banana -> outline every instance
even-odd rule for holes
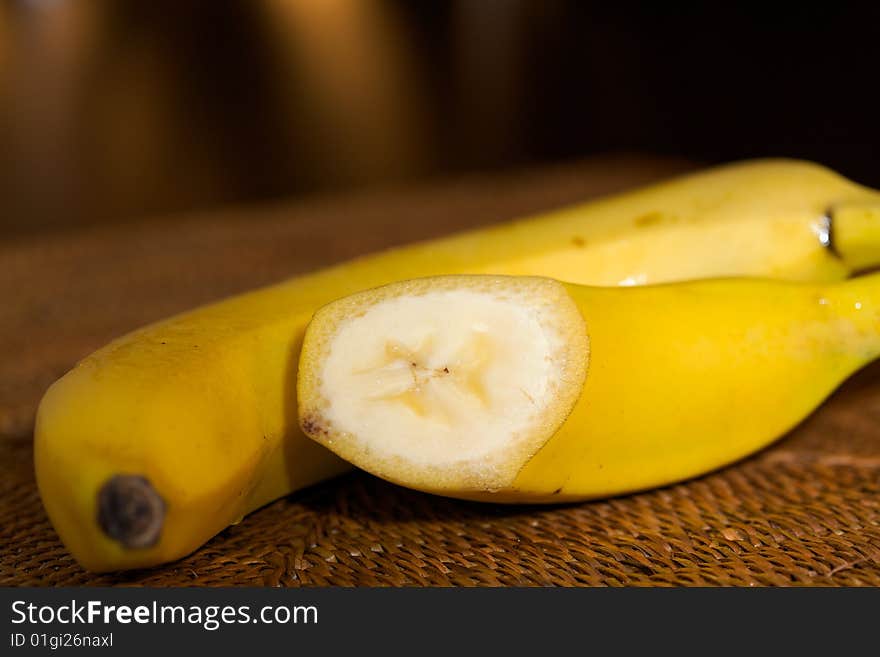
[[[48,516],[71,554],[88,570],[103,571],[148,566],[174,560],[193,551],[218,532],[269,501],[350,469],[349,465],[304,436],[298,426],[295,380],[303,332],[316,308],[346,295],[406,278],[444,274],[537,275],[596,285],[632,285],[711,276],[766,276],[796,280],[835,281],[859,268],[880,263],[880,194],[850,182],[823,167],[803,162],[770,160],[738,164],[707,171],[618,196],[514,222],[365,257],[191,311],[125,335],[91,355],[51,386],[40,403],[35,428],[35,466],[38,485]]]
[[[880,273],[840,283],[811,284],[752,279],[719,279],[625,289],[587,287],[534,277],[450,276],[400,282],[347,297],[319,310],[306,331],[299,365],[298,400],[304,432],[355,465],[393,482],[428,492],[467,499],[537,503],[580,500],[632,492],[701,475],[765,447],[807,416],[852,372],[880,355]]]

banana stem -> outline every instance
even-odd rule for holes
[[[833,207],[829,212],[831,220],[831,246],[852,270],[862,270],[880,266],[876,255],[880,249],[880,199],[873,201],[848,203]]]

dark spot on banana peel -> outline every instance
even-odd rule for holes
[[[571,240],[572,244],[576,247],[580,248],[584,247],[586,243],[585,239],[579,236],[574,236]]]
[[[98,492],[97,499],[98,513],[97,522],[104,533],[127,548],[138,549],[153,547],[159,540],[163,527],[166,509],[165,502],[148,480],[142,475],[113,475],[105,482]]]
[[[560,487],[558,488],[552,492],[552,495],[556,495],[562,492],[562,487]]]
[[[301,422],[301,427],[306,434],[311,436],[316,435],[327,435],[328,432],[322,421],[314,416],[305,416]]]
[[[662,223],[665,219],[663,213],[659,212],[649,212],[634,219],[634,225],[639,228],[653,226]]]

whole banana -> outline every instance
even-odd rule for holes
[[[629,193],[493,227],[361,258],[183,314],[123,336],[86,358],[48,389],[39,407],[35,432],[35,461],[37,480],[45,508],[62,541],[80,563],[94,572],[148,566],[180,558],[251,511],[283,495],[345,471],[351,467],[299,431],[295,380],[304,329],[317,308],[345,295],[406,278],[444,274],[538,275],[592,285],[631,285],[714,276],[767,276],[796,280],[832,281],[847,277],[853,270],[880,263],[880,194],[850,182],[823,167],[803,162],[768,160],[726,166]]]
[[[581,286],[533,277],[450,276],[399,282],[344,298],[319,310],[306,332],[300,361],[299,384],[300,415],[305,433],[355,465],[395,483],[448,496],[489,501],[542,503],[579,500],[631,492],[703,474],[765,447],[807,416],[850,374],[880,354],[880,273],[841,282],[820,284],[749,279],[721,279],[624,289]]]

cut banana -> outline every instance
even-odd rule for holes
[[[34,434],[34,471],[47,515],[65,546],[81,565],[95,571],[145,567],[171,561],[192,552],[216,533],[272,500],[349,470],[351,466],[304,436],[299,427],[295,381],[303,332],[318,307],[353,293],[399,280],[443,274],[538,275],[589,285],[635,285],[718,276],[767,276],[780,279],[829,282],[846,278],[856,269],[880,265],[880,195],[813,163],[768,160],[734,164],[612,197],[470,232],[374,254],[187,312],[122,336],[87,357],[51,387],[41,401]],[[431,396],[402,393],[402,409],[436,418],[442,415],[434,398],[474,390],[499,403],[504,397],[493,388],[481,393],[472,380],[462,388],[430,382]],[[596,342],[611,315],[604,309],[588,317],[591,355],[587,386],[601,374],[607,346],[597,351]],[[644,336],[654,336],[669,310],[661,310],[641,332],[629,338],[629,351]],[[627,420],[638,416],[631,411],[613,419],[619,445],[625,445]],[[540,312],[541,327],[553,327],[566,305]],[[555,499],[571,490],[585,490],[576,477],[551,487],[562,489]],[[619,487],[590,472],[591,490]],[[656,481],[652,467],[634,467],[643,481]],[[558,453],[545,447],[529,462],[531,466]],[[376,394],[388,394],[394,372],[392,367]],[[621,400],[639,379],[626,372],[627,389],[613,397]],[[634,372],[652,372],[656,367],[635,363]],[[537,476],[543,490],[550,480],[543,469]],[[527,418],[511,416],[507,421],[528,424]],[[467,408],[457,396],[452,409]],[[495,414],[485,413],[499,431]],[[629,317],[646,313],[627,309]]]
[[[422,477],[449,487],[491,490],[510,480],[519,464],[534,453],[571,411],[583,384],[588,358],[588,344],[583,319],[563,285],[551,279],[459,276],[387,286],[326,307],[317,314],[313,325],[319,328],[306,335],[300,388],[303,423],[308,433],[346,436],[343,455],[373,470],[387,472],[404,468],[415,481]]]
[[[507,502],[556,502],[619,494],[669,483],[710,471],[766,446],[808,415],[846,376],[880,354],[880,273],[837,284],[799,284],[750,279],[728,279],[628,288],[587,287],[535,278],[452,276],[397,283],[335,302],[318,311],[307,329],[299,365],[298,395],[301,426],[308,435],[359,467],[396,483],[449,496]]]

